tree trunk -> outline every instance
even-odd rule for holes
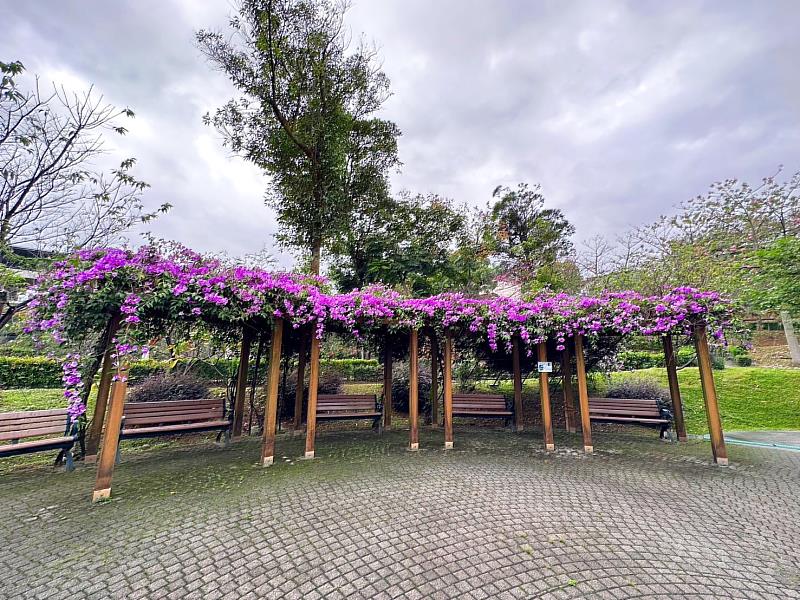
[[[792,366],[796,367],[800,367],[800,345],[793,324],[792,317],[788,311],[780,311],[780,315],[791,357]]]
[[[89,399],[93,386],[94,379],[99,370],[107,348],[116,334],[120,321],[119,316],[115,316],[110,318],[103,332],[96,342],[94,347],[91,361],[87,366],[85,371],[81,373],[81,377],[84,383],[84,387],[81,393],[81,398],[85,406],[88,406]]]
[[[313,243],[312,247],[311,268],[313,275],[320,275],[321,250],[321,242],[318,240]]]

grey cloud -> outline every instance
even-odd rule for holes
[[[349,16],[352,28],[377,42],[395,92],[384,111],[403,131],[400,147],[403,170],[392,178],[396,189],[441,193],[474,204],[484,204],[497,183],[541,182],[549,202],[563,209],[578,227],[578,238],[623,232],[629,225],[649,221],[679,202],[704,191],[711,182],[726,177],[760,178],[783,162],[790,169],[800,169],[800,76],[795,61],[800,52],[800,7],[794,2],[549,2],[468,0],[359,0]],[[94,83],[114,102],[137,110],[137,125],[121,146],[139,159],[139,174],[152,184],[148,203],[173,202],[175,210],[152,227],[158,235],[175,238],[203,250],[253,251],[273,242],[274,216],[261,202],[266,181],[254,168],[224,153],[214,132],[202,125],[199,118],[234,94],[222,75],[209,69],[193,46],[194,29],[224,25],[230,6],[229,2],[143,1],[121,3],[44,1],[21,3],[5,0],[0,9],[6,35],[0,42],[0,58],[20,58],[32,69],[62,69]]]

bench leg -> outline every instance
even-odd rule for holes
[[[120,464],[121,460],[121,449],[119,445],[118,445],[115,457],[115,463],[113,464],[117,465]]]
[[[75,467],[73,459],[72,452],[71,448],[64,451],[65,462],[65,466],[66,472],[71,472],[75,470]]]
[[[383,420],[382,417],[378,417],[374,419],[373,424],[373,429],[377,430],[378,434],[382,434],[383,432],[383,428],[382,424]]]

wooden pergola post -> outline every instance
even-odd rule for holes
[[[84,462],[89,463],[95,463],[97,459],[97,454],[104,424],[113,375],[113,356],[114,349],[113,340],[120,327],[121,315],[115,315],[109,319],[103,335],[103,352],[101,370],[97,396],[94,408],[92,421],[86,434]],[[91,392],[91,381],[88,388]]]
[[[687,441],[687,435],[682,405],[682,401],[677,374],[677,367],[672,338],[669,333],[662,338],[665,355],[665,362],[673,412],[676,433],[679,441]]]
[[[273,324],[270,359],[266,392],[263,439],[260,464],[265,467],[272,465],[274,460],[274,453],[277,417],[278,393],[281,365],[281,352],[284,322],[282,318],[276,318]]]
[[[309,388],[307,408],[306,429],[305,458],[310,459],[314,458],[315,452],[316,419],[319,373],[320,339],[312,332],[310,359]]]
[[[298,430],[302,422],[302,411],[304,396],[306,357],[306,349],[308,341],[308,334],[306,330],[303,330],[300,335],[298,361],[295,401],[293,420],[293,426],[294,430]]]
[[[516,431],[519,432],[523,431],[522,416],[522,384],[520,348],[520,344],[519,339],[515,336],[512,342],[513,393],[514,419]]]
[[[572,369],[570,353],[566,346],[561,353],[561,361],[562,387],[564,403],[566,429],[570,433],[576,433],[577,429],[576,408],[575,410],[574,391],[572,381]]]
[[[576,374],[579,400],[581,421],[581,426],[585,453],[589,454],[593,453],[593,448],[588,396],[588,389],[585,365],[585,359],[583,347],[583,339],[581,335],[577,334],[574,339],[575,346]]]
[[[101,373],[96,401],[94,408],[93,417],[86,436],[85,444],[86,452],[84,459],[85,462],[90,464],[97,462],[97,454],[105,418],[110,392],[112,386],[113,368],[113,346],[109,343],[104,352]]]
[[[127,365],[123,365],[116,371],[116,379],[111,386],[110,403],[100,456],[92,498],[93,503],[110,497],[113,474],[118,449],[127,385],[128,370]]]
[[[418,332],[415,328],[410,331],[409,346],[409,437],[409,450],[419,450],[418,421],[418,397],[419,393],[418,376],[419,365],[418,364]]]
[[[540,370],[539,376],[541,407],[545,446],[547,451],[551,451],[555,450],[552,423],[549,389],[549,373]],[[539,362],[547,362],[547,356],[546,341],[542,341],[537,345]]]
[[[431,424],[434,428],[438,427],[439,421],[438,386],[438,346],[435,333],[431,333],[430,337],[431,353],[431,393],[430,397],[431,415]]]
[[[727,452],[722,427],[715,385],[713,377],[712,366],[705,326],[697,325],[694,332],[694,338],[697,354],[700,377],[708,423],[714,461],[719,465],[724,466],[728,464]]]
[[[453,384],[452,378],[453,356],[453,344],[451,331],[447,331],[445,335],[444,352],[443,378],[444,396],[444,425],[445,449],[449,449],[453,448]]]
[[[393,370],[393,360],[391,343],[387,336],[386,345],[384,351],[383,397],[384,425],[385,430],[391,429],[392,423],[392,411],[393,413],[392,400]]]
[[[252,341],[252,331],[246,325],[243,330],[238,369],[233,411],[232,438],[234,440],[240,439],[242,435],[244,404],[247,393],[248,374],[250,354]]]

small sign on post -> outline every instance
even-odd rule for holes
[[[552,362],[537,362],[537,371],[541,373],[553,373],[553,366]]]

